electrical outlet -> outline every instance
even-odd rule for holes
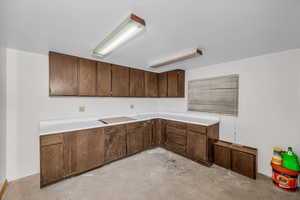
[[[134,105],[132,103],[130,106],[130,109],[134,109]]]
[[[85,106],[79,106],[79,112],[85,112]]]

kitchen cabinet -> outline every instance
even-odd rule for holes
[[[78,58],[73,56],[66,55],[53,52],[49,52],[49,95],[52,96],[77,96],[78,94]]]
[[[231,169],[231,170],[251,178],[256,179],[257,169],[257,149],[255,148],[250,147],[223,141],[218,141],[214,143],[214,158],[215,164],[216,164],[227,169]]]
[[[158,76],[158,89],[159,97],[167,97],[168,95],[168,72],[162,72],[164,73],[159,73]]]
[[[91,60],[85,59],[81,59],[80,57],[79,62],[79,95],[82,96],[96,96],[97,74],[97,62]]]
[[[68,132],[63,134],[64,146],[64,156],[65,170],[65,174],[64,176],[66,177],[74,175],[78,173],[77,170],[77,165],[78,161],[77,156],[77,151],[80,151],[80,149],[78,149],[77,140],[77,132],[75,131],[73,132]]]
[[[116,65],[112,65],[111,74],[112,72],[112,96],[117,97],[128,97],[129,95],[129,85],[130,79],[129,68]]]
[[[40,137],[40,175],[40,182],[41,186],[42,186],[55,182],[64,178],[64,162],[63,141],[62,134],[53,134],[55,135],[44,136]]]
[[[119,159],[126,156],[126,126],[122,125],[117,125],[119,126],[114,126],[106,127],[104,128],[105,140],[104,148],[105,150],[105,154],[104,159],[105,163],[111,162],[111,161]]]
[[[150,72],[145,71],[145,96],[148,97],[158,97],[158,73]]]
[[[131,123],[127,125],[127,155],[130,155],[143,151],[144,147],[144,134],[146,130],[144,122],[139,122],[135,123]]]
[[[160,145],[161,137],[161,123],[160,119],[153,119],[152,121],[151,119],[152,129],[152,146],[158,146]]]
[[[148,121],[144,122],[144,128],[145,126],[144,133],[144,148],[145,150],[150,148],[153,147],[153,136],[152,125],[151,121]]]
[[[205,160],[205,162],[208,158],[207,149],[207,137],[205,133],[198,132],[190,130],[188,130],[187,135],[187,154],[192,160],[197,161]]]
[[[110,96],[115,97],[184,97],[185,83],[185,72],[182,70],[176,70],[160,73],[151,72],[103,62],[52,52],[49,52],[49,96],[71,96],[106,97]]]
[[[255,179],[256,177],[256,170],[255,168],[256,158],[254,155],[236,150],[232,150],[232,170],[245,176],[247,176]]]
[[[186,125],[185,123],[170,121],[168,121],[166,127],[166,136],[165,147],[168,149],[177,153],[185,155],[186,153],[187,136],[186,131]]]
[[[40,145],[41,187],[68,177],[79,174],[111,162],[151,148],[160,146],[191,159],[199,163],[210,166],[214,158],[210,158],[214,150],[210,148],[212,142],[215,143],[219,137],[218,129],[219,125],[204,126],[164,119],[153,119],[139,122],[133,122],[121,125],[113,125],[104,127],[47,135],[40,136]],[[256,156],[251,153],[255,150],[238,147],[231,147],[232,151],[230,161],[233,170],[239,173],[249,176],[255,176],[256,172],[256,166],[255,164]],[[252,163],[252,167],[248,165]]]
[[[215,164],[225,168],[227,169],[231,169],[231,148],[230,150],[231,143],[223,142],[222,143],[218,142],[214,144],[214,162]]]
[[[169,71],[167,75],[168,84],[167,91],[167,96],[170,97],[184,97],[184,84],[185,80],[184,77],[185,75],[183,70],[175,70],[173,71]]]
[[[111,77],[111,64],[102,62],[97,62],[97,96],[101,96],[105,97],[107,96],[111,96],[111,82],[112,84]]]
[[[97,129],[90,129],[74,132],[69,132],[64,134],[64,151],[65,173],[66,177],[86,171],[92,169],[101,165],[104,163],[104,137],[103,128]]]
[[[80,173],[94,168],[99,166],[103,164],[104,162],[104,135],[102,127],[97,129],[91,129],[80,131],[78,131],[77,136],[77,153],[76,160],[77,158],[76,172]]]
[[[145,97],[145,72],[143,70],[135,69],[130,69],[130,96],[133,97]]]

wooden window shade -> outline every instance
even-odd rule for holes
[[[238,103],[239,81],[239,75],[230,75],[226,76],[205,79],[193,80],[188,82],[188,110],[191,111],[205,112],[214,113],[224,114],[238,116]]]

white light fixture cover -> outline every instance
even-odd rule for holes
[[[102,41],[100,43],[93,51],[94,55],[102,57],[108,54],[119,46],[135,36],[143,30],[145,26],[145,21],[137,16],[133,14],[132,14],[127,18],[126,18],[124,22],[123,22],[112,32]]]
[[[151,65],[149,67],[153,68],[157,68],[161,67],[175,63],[184,61],[198,56],[202,56],[203,54],[203,50],[199,49],[194,49],[194,50],[182,54],[177,56],[171,57],[168,59],[162,60]]]

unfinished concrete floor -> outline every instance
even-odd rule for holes
[[[284,192],[274,187],[270,179],[264,176],[259,175],[257,180],[250,179],[214,165],[210,168],[205,167],[178,155],[172,153],[163,149],[157,148],[136,155],[110,164],[98,169],[89,172],[60,182],[41,189],[39,187],[39,175],[30,176],[11,183],[3,200],[103,200],[202,200],[213,200],[217,199],[228,200],[246,200],[269,199],[300,200],[300,193],[290,193]]]

